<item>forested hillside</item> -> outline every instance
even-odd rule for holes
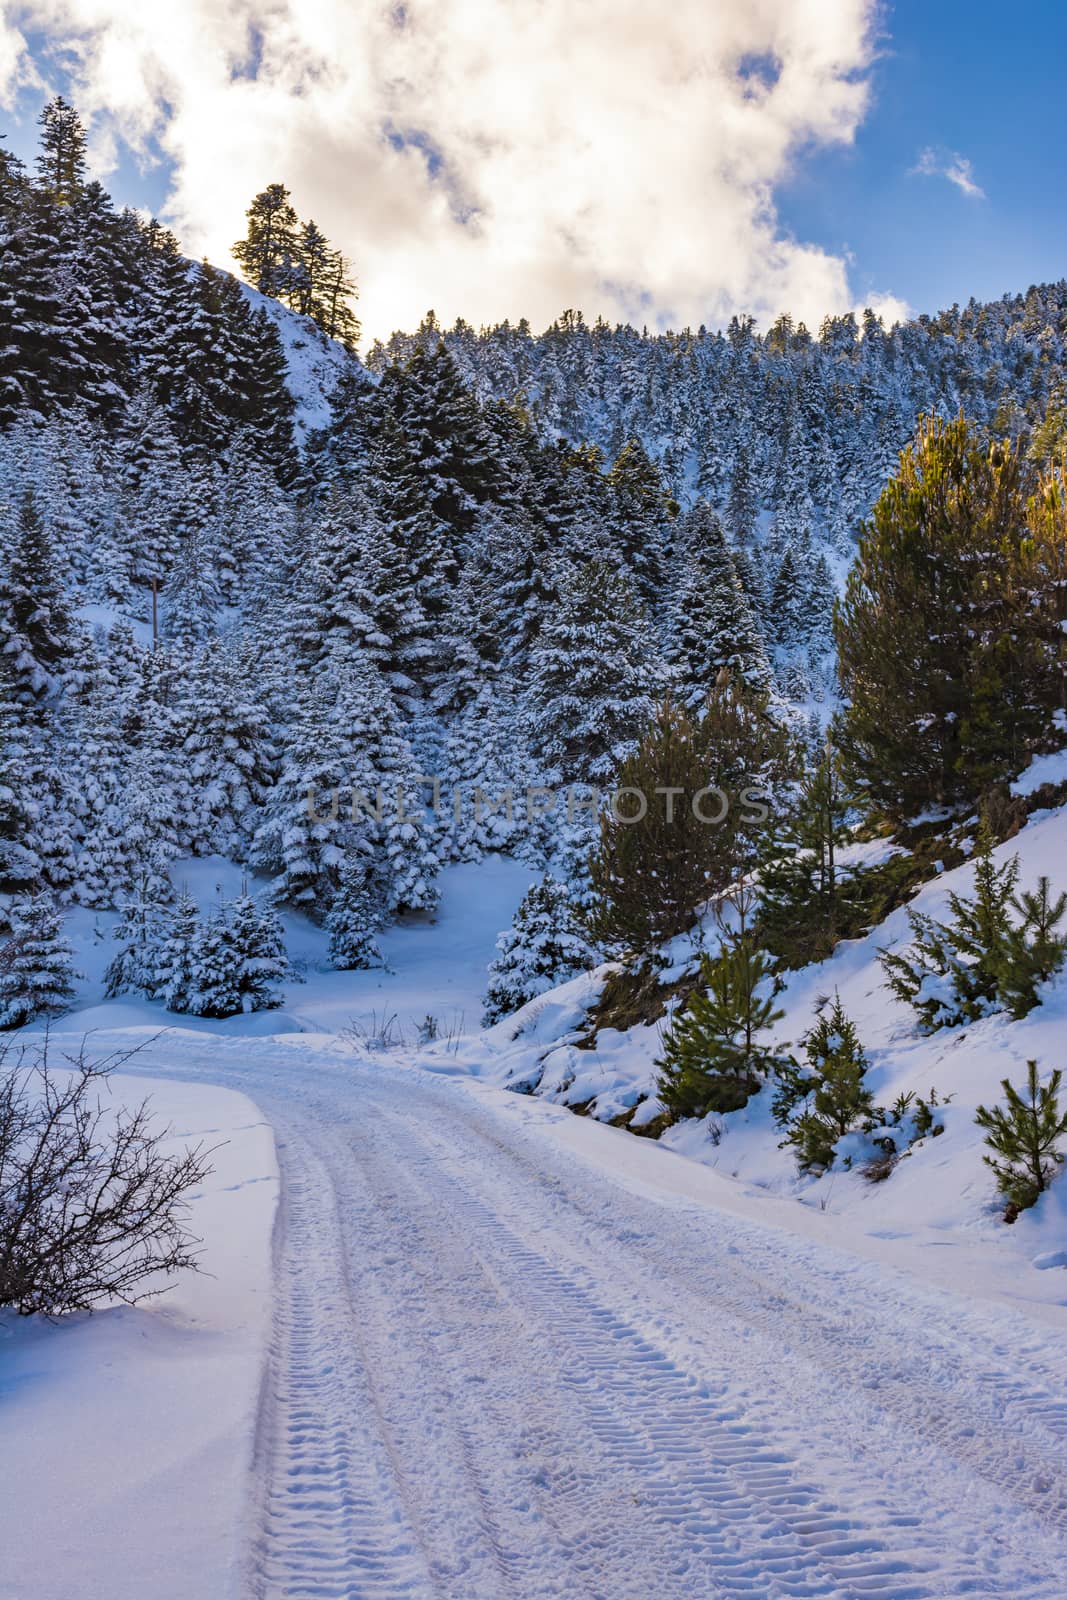
[[[246,865],[280,902],[328,923],[338,966],[362,964],[383,920],[434,907],[439,864],[499,848],[580,871],[594,829],[588,808],[525,796],[528,786],[611,785],[665,695],[694,718],[717,682],[754,716],[773,711],[811,745],[834,703],[831,610],[857,530],[924,409],[1019,433],[1039,456],[1055,444],[1062,390],[1067,284],[887,330],[873,317],[828,320],[816,339],[784,318],[764,335],[737,319],[725,334],[649,335],[566,317],[538,339],[525,326],[398,335],[362,364],[313,324],[208,265],[190,263],[167,230],[113,204],[86,175],[83,130],[71,109],[56,101],[42,116],[42,153],[33,174],[0,152],[0,645],[4,739],[0,780],[0,886],[11,936],[41,981],[27,1000],[25,972],[8,982],[7,1023],[62,1003],[67,981],[57,907],[70,902],[123,912],[112,986],[211,1014],[272,1002],[269,975],[283,963],[266,903],[221,907],[213,928],[173,903],[169,866],[182,855],[219,853]],[[509,787],[515,806],[491,805]]]

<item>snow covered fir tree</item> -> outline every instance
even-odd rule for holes
[[[6,527],[0,610],[8,761],[35,801],[7,823],[11,889],[116,910],[142,884],[167,900],[169,863],[188,853],[220,853],[270,876],[277,897],[331,923],[350,960],[378,918],[433,906],[441,861],[505,847],[541,861],[568,848],[557,818],[536,830],[497,798],[530,783],[610,785],[666,694],[697,715],[724,667],[795,725],[833,709],[833,578],[921,411],[966,409],[980,429],[1006,413],[1036,427],[1060,379],[1064,309],[1059,289],[887,330],[874,317],[829,319],[817,337],[783,318],[764,335],[737,318],[725,334],[641,335],[569,314],[539,339],[527,327],[443,331],[430,316],[416,334],[374,347],[365,367],[350,352],[354,325],[326,318],[325,297],[348,303],[352,272],[275,183],[254,199],[238,257],[255,285],[338,336],[331,421],[298,447],[277,312],[223,273],[186,262],[169,233],[113,206],[86,174],[84,134],[75,111],[57,100],[41,114],[41,154],[33,175],[5,154],[2,175],[0,490]],[[457,797],[450,824],[424,818],[420,766]],[[340,863],[356,850],[374,878],[376,906],[344,912],[344,896],[366,897]],[[994,408],[986,375],[994,363],[1004,379]]]

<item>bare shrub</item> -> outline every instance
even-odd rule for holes
[[[404,1048],[407,1041],[397,1015],[383,1011],[380,1015],[375,1009],[368,1018],[353,1018],[341,1031],[342,1038],[369,1051],[386,1051]]]
[[[0,1307],[52,1317],[114,1301],[131,1304],[165,1291],[166,1285],[152,1280],[197,1265],[197,1239],[187,1230],[188,1193],[208,1176],[210,1151],[198,1145],[170,1155],[162,1148],[171,1131],[154,1123],[147,1100],[132,1108],[108,1105],[105,1095],[111,1073],[138,1052],[119,1052],[93,1061],[84,1038],[76,1055],[62,1056],[63,1068],[50,1065],[48,1036],[17,1049],[0,1043]]]

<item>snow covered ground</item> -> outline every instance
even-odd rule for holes
[[[1067,1276],[1033,1267],[1067,1250],[1067,1182],[1054,1187],[1011,1228],[1005,1227],[973,1111],[1004,1099],[1000,1080],[1025,1081],[1027,1059],[1036,1058],[1043,1076],[1067,1062],[1067,971],[1048,984],[1043,1003],[1020,1023],[1001,1015],[925,1038],[917,1033],[912,1012],[887,992],[878,952],[909,942],[908,914],[901,908],[864,939],[842,943],[831,960],[792,975],[777,1002],[786,1015],[774,1031],[778,1043],[796,1049],[821,999],[839,994],[870,1056],[869,1084],[882,1107],[909,1092],[945,1101],[945,1133],[916,1145],[887,1181],[872,1185],[856,1170],[801,1178],[771,1118],[772,1089],[767,1088],[739,1113],[680,1124],[666,1132],[661,1143],[732,1178],[731,1195],[755,1200],[759,1213],[897,1263],[966,1292],[994,1293],[1028,1303],[1067,1303]],[[466,1058],[470,1069],[498,1084],[536,1085],[536,1092],[562,1104],[588,1106],[590,1114],[605,1121],[640,1103],[637,1121],[647,1121],[662,1109],[655,1098],[656,1066],[665,1023],[600,1033],[595,1050],[575,1048],[604,973],[581,977],[534,1002],[472,1046]],[[1053,888],[1067,888],[1067,809],[1037,814],[1017,838],[997,849],[998,862],[1019,854],[1021,888],[1032,888],[1041,874],[1049,875]],[[968,864],[925,885],[912,906],[935,917],[945,917],[949,890],[970,892],[974,869]],[[677,940],[678,969],[694,952]]]
[[[328,973],[320,932],[291,928],[306,975],[279,1014],[171,1027],[135,1063],[163,1097],[185,1094],[189,1129],[258,1121],[244,1099],[212,1100],[220,1084],[252,1099],[276,1135],[281,1191],[266,1380],[259,1385],[266,1225],[273,1193],[268,1149],[232,1144],[212,1202],[253,1207],[235,1280],[231,1224],[209,1220],[219,1281],[190,1279],[156,1308],[49,1328],[2,1325],[0,1429],[20,1447],[3,1453],[0,1514],[22,1565],[0,1567],[2,1600],[137,1594],[417,1600],[698,1600],[702,1596],[1061,1600],[1067,1544],[1067,1275],[1031,1264],[1066,1244],[1062,1186],[1011,1229],[996,1219],[972,1110],[1031,1055],[1056,1062],[1067,994],[1062,981],[1024,1024],[998,1020],[922,1042],[882,989],[876,946],[904,936],[903,916],[790,983],[783,1034],[796,1039],[817,995],[838,987],[871,1050],[879,1100],[910,1086],[952,1094],[945,1129],[873,1188],[851,1173],[798,1184],[760,1101],[716,1130],[689,1123],[656,1144],[572,1113],[552,1099],[598,1097],[601,1115],[649,1090],[655,1029],[603,1038],[595,1053],[567,1045],[595,984],[580,978],[491,1032],[414,1045],[424,1014],[475,1020],[493,943],[529,881],[528,869],[499,861],[446,873],[440,913],[388,935],[389,972]],[[91,1022],[103,1047],[146,1040],[167,1018],[157,1007],[102,1004],[91,974],[71,1033]],[[1058,876],[1064,816],[1037,819],[1016,842],[1026,884],[1042,869]],[[372,1051],[341,1028],[396,1014],[406,1047]],[[41,1553],[44,1520],[56,1502],[78,1508],[51,1549]],[[231,868],[199,862],[187,874],[203,899]],[[506,1092],[548,1056],[544,1096]],[[938,911],[949,875],[924,890],[923,908]],[[87,967],[99,946],[91,925],[80,928]],[[70,1584],[75,1529],[86,1578]]]
[[[137,1306],[71,1317],[57,1324],[0,1313],[0,1598],[12,1600],[174,1600],[236,1594],[262,1368],[271,1322],[271,1239],[278,1185],[272,1132],[252,1103],[233,1089],[122,1075],[112,1079],[115,1101],[131,1103],[150,1095],[157,1116],[171,1127],[176,1144],[217,1145],[212,1172],[194,1201],[191,1227],[203,1241],[202,1274],[183,1274],[166,1296]]]

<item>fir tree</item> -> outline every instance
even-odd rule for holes
[[[787,966],[797,967],[828,958],[836,944],[848,893],[838,862],[838,854],[848,840],[846,821],[848,806],[842,788],[838,756],[828,736],[818,764],[807,773],[794,802],[770,818],[760,843],[760,931],[769,952]]]
[[[764,689],[770,687],[771,671],[757,623],[729,552],[718,520],[705,502],[699,502],[682,520],[678,536],[685,552],[675,587],[667,627],[668,640],[666,654],[674,694],[692,711],[702,705],[723,667],[753,687]]]
[[[174,734],[191,792],[192,809],[189,830],[194,853],[219,854],[241,861],[246,856],[274,774],[274,752],[270,737],[267,714],[258,701],[250,681],[249,662],[245,654],[211,644],[193,662]]]
[[[740,547],[747,546],[751,541],[756,525],[758,506],[752,479],[748,454],[742,446],[736,455],[731,479],[726,514],[727,526],[734,544]]]
[[[1046,1085],[1041,1084],[1036,1060],[1029,1060],[1026,1090],[1021,1094],[1007,1078],[1002,1081],[1007,1106],[990,1108],[979,1105],[974,1119],[986,1132],[985,1142],[992,1153],[983,1157],[996,1176],[998,1190],[1006,1199],[1005,1221],[1014,1222],[1021,1211],[1034,1205],[1065,1159],[1057,1144],[1067,1133],[1067,1112],[1061,1112],[1058,1099],[1063,1074],[1056,1068]]]
[[[801,1171],[826,1172],[834,1163],[838,1142],[855,1128],[874,1123],[877,1115],[873,1097],[864,1080],[869,1064],[854,1024],[844,1010],[837,995],[831,1007],[820,1015],[803,1040],[806,1058],[803,1067],[792,1064],[779,1071],[779,1089],[774,1106],[775,1118],[787,1129],[784,1145],[793,1149]]]
[[[501,687],[490,679],[482,683],[469,704],[451,726],[446,743],[447,778],[452,800],[448,832],[449,853],[457,860],[480,860],[488,851],[517,851],[527,839],[529,824],[522,787],[524,762],[515,748],[517,737],[512,710]]]
[[[482,1026],[489,1027],[530,1000],[586,970],[593,962],[593,953],[579,925],[566,885],[547,875],[540,882],[530,886],[519,905],[511,928],[500,935],[497,941],[498,954],[491,965]]]
[[[239,947],[225,907],[221,905],[199,928],[193,952],[191,989],[188,1008],[195,1015],[211,1018],[223,1018],[237,1014],[243,1010],[245,993],[242,989],[243,967],[243,952]]]
[[[79,114],[59,96],[55,96],[43,109],[39,116],[40,140],[40,153],[37,159],[37,171],[42,187],[56,204],[69,206],[77,199],[83,188],[85,176],[86,137]]]
[[[554,577],[560,594],[558,606],[547,616],[530,658],[526,713],[530,739],[552,777],[560,782],[601,783],[610,780],[635,742],[652,709],[655,679],[650,632],[626,580],[620,580],[605,563],[593,562],[582,568],[558,568]]]
[[[194,532],[184,542],[162,596],[160,636],[184,655],[191,656],[213,631],[221,601],[216,573],[207,539]]]
[[[332,966],[343,970],[364,969],[381,965],[382,959],[377,937],[383,923],[383,908],[380,886],[375,883],[373,869],[365,856],[352,850],[346,856],[340,871],[338,887],[325,924],[330,938],[329,953]]]
[[[105,991],[109,999],[128,992],[154,999],[159,987],[160,946],[169,909],[151,878],[143,877],[120,906],[121,915],[112,935],[120,947],[104,974]]]
[[[201,935],[199,911],[194,897],[184,890],[171,914],[160,944],[155,966],[155,990],[168,1010],[178,1013],[189,1013],[195,1010],[197,986],[197,958]]]
[[[651,605],[658,601],[662,588],[667,525],[678,509],[666,491],[659,471],[636,436],[631,436],[620,451],[607,478],[613,493],[612,521],[617,558],[631,577],[636,594],[645,603]]]
[[[0,895],[24,895],[36,887],[44,872],[37,837],[37,810],[33,800],[32,761],[28,737],[18,710],[4,691],[6,686],[0,674]]]
[[[702,954],[699,985],[672,1018],[658,1062],[658,1098],[677,1117],[698,1117],[740,1109],[758,1089],[762,1078],[777,1068],[781,1059],[777,1052],[757,1039],[785,1015],[774,1003],[776,988],[769,959],[756,945],[749,922],[752,905],[751,893],[741,888],[726,902],[738,913],[735,925],[720,921],[721,945],[716,955]]]
[[[73,997],[72,951],[64,935],[61,912],[46,895],[15,899],[9,908],[10,930],[0,951],[0,1028],[18,1027],[35,1018],[55,1015],[66,1009]]]
[[[268,904],[260,908],[246,890],[228,906],[229,937],[236,959],[235,985],[241,1009],[247,1012],[278,1008],[284,997],[279,986],[288,969],[281,923],[275,911]]]
[[[0,578],[0,656],[5,664],[14,695],[23,706],[40,711],[59,690],[61,673],[71,646],[71,624],[56,555],[32,495],[28,493],[22,499],[14,529],[9,534],[9,554],[6,570]]]

